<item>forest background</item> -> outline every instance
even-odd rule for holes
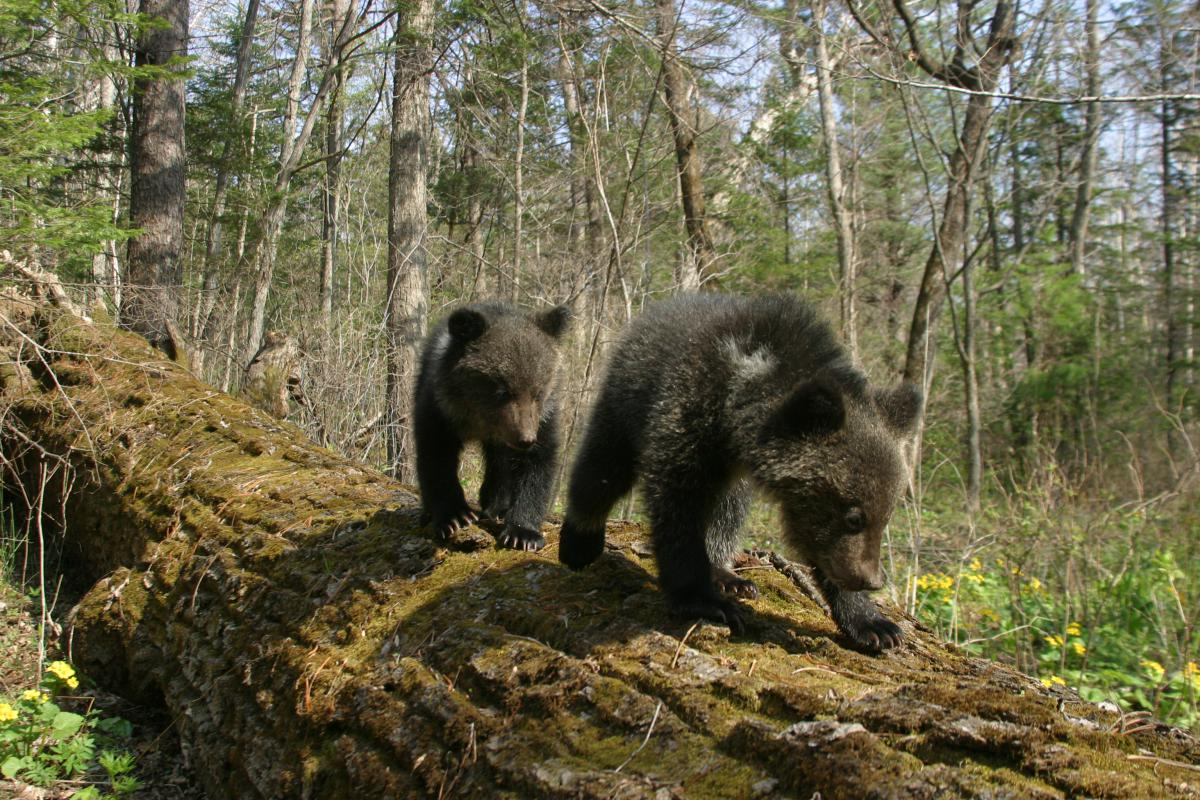
[[[680,290],[793,291],[820,305],[877,384],[922,381],[928,396],[913,488],[888,531],[891,598],[964,647],[1127,710],[1144,709],[1183,726],[1200,726],[1200,599],[1196,363],[1200,204],[1200,10],[1178,0],[919,0],[404,0],[249,0],[239,5],[191,0],[0,0],[0,245],[16,260],[56,274],[80,299],[174,352],[214,386],[238,392],[261,349],[293,344],[289,417],[325,445],[411,479],[408,409],[417,348],[426,328],[457,303],[497,296],[531,308],[567,301],[576,313],[564,370],[568,455],[577,440],[611,341],[647,302]],[[777,521],[765,503],[753,514],[750,536],[777,546]]]

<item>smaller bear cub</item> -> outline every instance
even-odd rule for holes
[[[479,498],[483,515],[505,523],[498,544],[516,549],[537,550],[546,544],[539,528],[553,494],[559,444],[557,387],[561,338],[570,322],[570,310],[562,305],[531,316],[503,303],[483,302],[459,308],[434,328],[424,343],[414,400],[414,418],[418,481],[424,512],[436,530],[445,536],[479,518],[468,504],[458,478],[459,457],[466,443],[476,441],[482,444],[485,467]]]

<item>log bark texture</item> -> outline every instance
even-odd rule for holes
[[[450,542],[434,539],[418,525],[417,499],[407,487],[308,442],[297,429],[211,389],[134,337],[45,308],[21,312],[7,296],[0,305],[7,459],[35,474],[39,453],[22,436],[75,465],[64,539],[74,576],[90,586],[73,612],[72,655],[85,674],[109,688],[170,709],[192,764],[213,798],[473,797],[688,798],[779,797],[1160,797],[1195,785],[1200,746],[1185,733],[1159,725],[1132,725],[1064,690],[1052,691],[1004,666],[964,656],[908,619],[904,647],[875,658],[845,649],[827,615],[805,591],[804,571],[770,553],[745,557],[760,590],[744,634],[669,618],[638,526],[610,525],[608,553],[586,571],[573,574],[557,564],[555,530],[541,554],[496,550],[488,533],[472,527]]]

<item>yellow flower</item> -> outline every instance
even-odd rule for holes
[[[1081,635],[1081,625],[1077,622],[1070,622],[1065,629],[1068,636],[1077,636]]]
[[[66,661],[55,661],[47,666],[47,671],[53,674],[64,682],[69,682],[75,675],[75,671]]]
[[[1190,661],[1185,665],[1184,672],[1185,677],[1190,683],[1195,691],[1200,692],[1200,666],[1194,661]]]
[[[8,702],[0,702],[0,723],[9,722],[16,719],[18,715],[15,709]]]
[[[977,557],[973,558],[969,565],[969,569],[975,572],[982,572],[982,564],[979,558]]]
[[[44,702],[49,699],[48,695],[35,689],[25,690],[21,695],[21,700]]]
[[[65,679],[65,683],[68,688],[73,689],[77,688],[79,685],[78,679],[73,676]]]
[[[1044,636],[1045,642],[1052,647],[1059,648],[1064,644],[1062,637],[1056,635]]]
[[[1000,618],[997,612],[990,608],[981,608],[979,612],[981,618],[993,622],[999,622]]]
[[[1146,659],[1142,659],[1140,662],[1141,667],[1145,670],[1147,676],[1156,682],[1161,682],[1165,672],[1164,667],[1157,661]]]
[[[1066,682],[1062,677],[1055,675],[1052,676],[1041,678],[1041,682],[1044,686],[1049,687],[1056,685],[1065,686]]]
[[[976,573],[968,573],[963,576],[964,579],[972,582],[978,585],[984,583],[984,576],[980,574]]]
[[[1078,641],[1072,642],[1072,646],[1076,655],[1083,656],[1087,652],[1087,648],[1082,642]]]

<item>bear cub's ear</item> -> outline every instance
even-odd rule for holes
[[[760,432],[760,439],[777,438],[797,438],[805,436],[830,434],[841,428],[845,419],[845,405],[841,389],[832,381],[818,377],[798,385],[771,415]]]
[[[914,432],[921,411],[923,399],[922,393],[914,383],[905,382],[892,389],[876,390],[874,394],[875,403],[886,425],[894,432],[901,435],[908,435]]]
[[[571,320],[571,312],[568,306],[560,305],[535,315],[535,323],[539,329],[554,338],[559,338],[569,327]]]
[[[451,335],[455,340],[465,343],[479,338],[487,329],[488,323],[485,317],[478,310],[470,308],[460,308],[452,313],[448,320],[448,328]]]

